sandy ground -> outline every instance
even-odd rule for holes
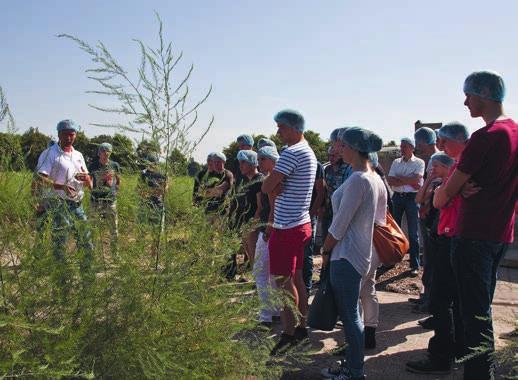
[[[380,324],[376,333],[377,349],[366,351],[365,364],[366,375],[369,380],[382,379],[462,379],[463,375],[462,365],[448,375],[440,377],[429,375],[416,375],[405,370],[406,361],[422,359],[426,354],[426,349],[429,338],[434,334],[429,330],[424,330],[417,324],[418,320],[424,318],[426,314],[416,314],[412,312],[412,305],[407,301],[410,295],[383,291],[379,291],[378,296],[380,303]],[[497,349],[501,349],[507,343],[501,337],[515,329],[518,318],[518,269],[500,268],[501,279],[498,283],[493,306],[495,335]],[[307,357],[308,361],[298,370],[285,372],[282,379],[286,380],[297,379],[305,380],[321,378],[320,369],[335,364],[339,358],[331,355],[330,351],[343,343],[343,331],[336,329],[331,332],[318,331],[314,330],[310,332],[310,338],[314,352]],[[502,378],[500,373],[497,378]]]

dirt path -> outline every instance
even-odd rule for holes
[[[410,360],[422,359],[425,355],[428,341],[433,333],[418,326],[417,321],[427,315],[413,313],[411,304],[407,300],[410,295],[383,291],[379,291],[378,296],[380,303],[380,325],[376,333],[377,349],[366,351],[365,371],[369,380],[382,379],[462,379],[462,366],[448,375],[441,377],[426,375],[416,375],[405,371],[405,363]],[[498,349],[506,344],[501,336],[512,331],[516,327],[515,322],[518,318],[518,270],[512,270],[503,268],[505,281],[498,281],[493,307],[495,335],[497,339],[496,344]],[[343,334],[341,330],[336,329],[331,332],[311,331],[310,336],[313,348],[316,352],[308,356],[308,363],[304,364],[299,371],[285,371],[282,380],[299,380],[320,379],[320,369],[335,364],[339,358],[331,355],[330,351],[334,349],[343,342]]]

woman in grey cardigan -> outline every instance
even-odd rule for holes
[[[372,132],[358,127],[347,128],[339,137],[342,159],[352,166],[353,173],[334,193],[332,197],[333,220],[322,248],[323,265],[330,265],[330,280],[340,318],[343,323],[347,346],[345,352],[345,363],[339,368],[329,368],[322,371],[323,376],[339,380],[356,379],[364,379],[364,329],[359,310],[359,296],[362,277],[368,273],[371,264],[372,250],[372,237],[377,211],[386,209],[387,193],[383,182],[369,164],[369,153],[379,151],[382,146],[382,139]]]

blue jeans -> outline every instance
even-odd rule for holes
[[[418,207],[415,201],[416,193],[396,193],[392,196],[394,216],[395,221],[401,226],[403,214],[406,215],[408,230],[408,234],[410,246],[409,250],[410,258],[410,269],[419,269],[419,252],[418,229]]]
[[[471,240],[456,237],[453,241],[453,249],[452,262],[459,291],[460,305],[464,328],[464,340],[467,349],[472,353],[472,348],[486,347],[485,351],[466,361],[464,367],[464,379],[494,379],[494,364],[490,354],[494,351],[494,343],[491,306],[496,285],[496,276],[499,263],[509,244],[496,242]]]
[[[359,377],[364,375],[364,327],[360,317],[359,306],[359,296],[362,277],[346,259],[345,259],[330,262],[330,281],[339,316],[343,323],[346,342],[345,354],[346,364],[351,373],[355,377]]]
[[[309,298],[310,291],[312,287],[313,262],[314,249],[315,245],[316,229],[316,224],[317,220],[316,217],[312,217],[311,222],[312,234],[310,239],[304,249],[303,275],[303,279],[307,292]]]

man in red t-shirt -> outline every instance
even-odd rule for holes
[[[467,198],[461,198],[455,230],[456,237],[453,243],[452,261],[459,289],[460,303],[464,325],[464,337],[466,347],[474,356],[465,362],[464,379],[492,379],[494,370],[490,357],[494,347],[491,308],[496,282],[496,274],[499,263],[513,239],[513,232],[518,189],[518,125],[504,114],[502,103],[505,92],[503,80],[497,73],[485,71],[471,73],[464,82],[464,90],[466,98],[464,103],[468,108],[472,117],[482,117],[487,125],[473,133],[461,156],[459,163],[446,184],[437,191],[434,205],[442,207],[462,190],[463,186],[472,181],[480,187],[480,191]],[[474,348],[488,347],[490,349],[475,354]]]

